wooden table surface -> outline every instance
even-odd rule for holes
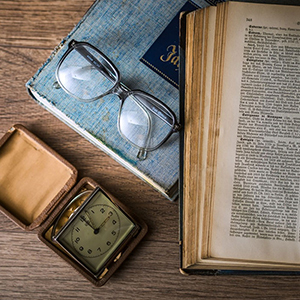
[[[43,140],[75,166],[79,171],[79,177],[89,176],[101,184],[108,190],[112,192],[137,214],[146,221],[149,227],[149,232],[145,238],[108,282],[102,288],[96,288],[53,252],[37,239],[37,231],[25,232],[0,213],[0,299],[158,299],[192,299],[196,298],[213,299],[300,299],[300,277],[267,276],[184,276],[179,271],[178,220],[178,202],[173,203],[166,199],[57,119],[34,102],[26,92],[25,83],[37,70],[48,57],[53,49],[81,18],[92,3],[92,0],[17,0],[0,1],[0,137],[6,132],[12,124],[21,123]]]

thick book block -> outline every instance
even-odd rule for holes
[[[138,150],[121,137],[118,131],[117,122],[120,103],[117,95],[109,95],[91,103],[82,103],[76,100],[57,87],[55,75],[56,66],[68,47],[68,42],[72,39],[89,42],[109,57],[119,70],[121,75],[121,81],[129,88],[142,90],[151,94],[162,101],[174,111],[177,116],[179,115],[179,102],[178,89],[166,80],[163,72],[154,72],[142,58],[149,48],[155,48],[155,42],[168,25],[178,14],[187,1],[180,0],[175,2],[163,0],[155,1],[137,1],[102,0],[94,3],[79,23],[57,47],[46,62],[27,84],[28,90],[35,100],[53,114],[88,140],[171,200],[175,199],[178,193],[179,159],[179,143],[178,134],[174,134],[165,144],[155,151],[148,153],[147,159],[140,161],[137,157]],[[206,1],[199,0],[194,2],[189,1],[189,7],[195,8],[208,5]],[[178,25],[173,28],[169,28],[170,32],[175,38],[174,42],[178,50]],[[154,50],[155,55],[168,57],[168,44],[161,54]],[[174,61],[165,61],[164,64],[174,67]]]
[[[181,217],[180,245],[181,253],[181,270],[186,273],[231,274],[256,272],[260,274],[299,274],[300,266],[299,225],[299,177],[300,173],[299,156],[299,126],[300,114],[297,95],[300,91],[299,73],[300,25],[299,19],[300,7],[280,4],[276,1],[271,1],[267,4],[229,1],[216,6],[198,10],[182,15],[181,66],[181,112],[185,130],[181,132],[181,197],[180,201]],[[293,1],[279,1],[285,4],[297,4]]]

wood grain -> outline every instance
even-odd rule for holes
[[[25,83],[39,68],[62,38],[73,28],[92,4],[92,0],[36,1],[22,0],[17,1],[0,1],[0,136],[2,136],[12,124],[21,123],[43,140],[75,166],[79,171],[79,179],[87,175],[100,183],[146,221],[149,227],[149,233],[139,246],[104,287],[97,289],[37,239],[37,232],[25,232],[0,213],[0,299],[129,299],[200,299],[299,299],[300,289],[299,277],[267,276],[221,276],[217,277],[203,276],[184,276],[179,271],[178,221],[178,203],[171,203],[109,157],[89,143],[34,102],[26,92]]]

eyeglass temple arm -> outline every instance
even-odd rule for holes
[[[141,105],[145,107],[159,118],[166,123],[172,127],[173,127],[173,131],[175,132],[179,131],[181,126],[175,120],[175,124],[174,121],[174,119],[167,114],[159,107],[154,104],[149,102],[139,101],[141,104]]]
[[[147,157],[148,151],[142,148],[140,149],[139,150],[137,156],[137,158],[141,161],[146,159]]]
[[[139,105],[141,109],[145,110],[145,112],[150,111],[171,127],[173,127],[173,131],[176,132],[180,130],[181,126],[181,125],[177,123],[176,119],[174,116],[175,122],[175,124],[173,118],[163,111],[163,109],[151,102],[138,100],[138,97],[133,97],[133,100],[136,101],[137,105]],[[122,91],[126,93],[130,92],[130,89],[127,87],[121,82],[120,83],[120,87]],[[146,108],[147,110],[143,109]]]
[[[112,75],[114,74],[108,72],[106,67],[100,62],[87,50],[82,46],[75,46],[74,49],[93,66],[103,75],[109,80],[113,82],[115,82],[116,78]]]
[[[137,156],[137,158],[141,161],[146,159],[148,151],[145,149],[147,148],[151,138],[152,134],[151,132],[152,132],[153,127],[151,117],[149,113],[149,110],[146,109],[146,111],[142,106],[141,108],[145,113],[147,117],[148,121],[148,130],[145,141],[144,146],[144,147],[139,149]],[[141,103],[137,105],[141,106]]]

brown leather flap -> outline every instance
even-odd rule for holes
[[[25,230],[31,230],[39,226],[45,220],[56,204],[66,192],[70,190],[75,183],[77,178],[77,170],[69,163],[38,138],[21,125],[14,125],[3,137],[0,141],[0,209],[4,213]]]

